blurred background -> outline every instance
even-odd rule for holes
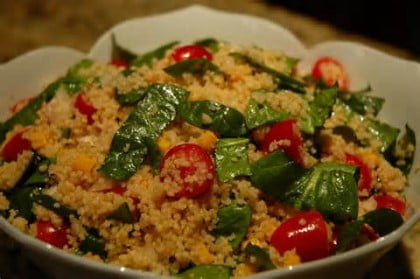
[[[88,51],[90,47],[103,32],[122,20],[165,12],[193,4],[200,4],[217,9],[260,16],[278,23],[292,31],[308,48],[324,41],[343,40],[358,42],[405,59],[420,61],[420,19],[416,6],[417,0],[387,0],[377,1],[355,0],[317,0],[201,0],[197,1],[177,0],[88,0],[0,0],[0,63],[8,61],[30,50],[47,45],[60,45]],[[403,240],[405,241],[383,258],[367,276],[366,279],[407,278],[420,278],[420,224]],[[18,247],[0,232],[0,279],[19,279],[46,278],[45,274],[33,266]]]

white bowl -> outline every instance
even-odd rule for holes
[[[115,34],[121,44],[134,51],[142,52],[173,40],[180,40],[187,43],[199,38],[213,37],[235,43],[251,45],[255,44],[265,48],[282,50],[292,56],[302,58],[299,69],[308,70],[316,57],[327,55],[338,58],[349,72],[352,88],[359,88],[369,82],[377,94],[387,99],[380,117],[391,124],[402,128],[407,121],[418,134],[420,130],[420,115],[417,105],[420,82],[420,64],[396,58],[362,45],[346,42],[329,42],[318,45],[311,49],[306,49],[303,45],[291,32],[280,26],[266,20],[250,16],[215,11],[201,6],[192,6],[187,8],[156,16],[126,21],[115,26],[100,37],[86,56],[105,62],[109,61],[111,53],[111,33]],[[2,101],[0,105],[0,119],[6,119],[8,107],[18,100],[38,93],[45,84],[64,73],[69,66],[86,55],[75,50],[61,47],[49,47],[30,52],[0,66],[0,94]],[[395,231],[377,241],[339,255],[289,268],[275,270],[254,275],[253,278],[360,278],[375,264],[380,257],[398,243],[403,235],[420,219],[420,213],[413,209],[407,222]],[[150,273],[94,262],[62,251],[22,233],[7,222],[4,218],[0,218],[0,229],[17,241],[36,263],[58,278],[148,278],[157,276]],[[410,186],[407,193],[408,200],[414,205],[419,204],[420,198],[420,176],[414,173],[410,177]],[[420,153],[419,148],[416,153],[415,167],[419,163]]]

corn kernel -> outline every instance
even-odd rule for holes
[[[49,136],[47,131],[29,131],[25,135],[31,143],[31,146],[35,149],[37,150],[47,145]]]
[[[77,156],[73,162],[72,167],[75,170],[77,170],[85,172],[90,172],[94,167],[96,163],[96,160],[93,158],[87,155],[82,153]]]
[[[216,145],[217,139],[217,137],[213,132],[209,131],[205,131],[197,140],[197,144],[198,144],[208,151],[210,151],[214,149]]]
[[[212,255],[206,245],[202,243],[201,243],[197,245],[196,246],[193,253],[196,255],[194,255],[195,261],[199,264],[208,264],[212,263],[215,259],[214,255]]]
[[[292,266],[296,265],[300,263],[300,257],[293,251],[286,251],[283,257],[283,262],[285,266]]]
[[[159,137],[157,141],[157,144],[159,148],[162,153],[165,153],[170,149],[171,145],[170,141],[163,137]]]

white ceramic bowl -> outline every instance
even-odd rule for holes
[[[420,130],[420,114],[417,103],[420,84],[420,64],[392,57],[378,51],[358,44],[345,42],[332,42],[321,44],[311,49],[306,49],[300,41],[286,29],[266,20],[250,16],[215,11],[201,6],[194,6],[165,14],[123,22],[110,29],[98,39],[87,56],[105,62],[110,60],[111,46],[110,34],[114,33],[121,44],[134,51],[140,52],[151,49],[169,41],[178,40],[188,43],[198,38],[213,37],[235,43],[251,45],[255,44],[265,48],[283,50],[289,55],[302,58],[299,69],[308,70],[316,57],[327,55],[338,58],[349,72],[352,88],[359,88],[369,82],[375,90],[375,94],[385,97],[386,102],[380,117],[394,125],[402,128],[406,122],[419,134]],[[17,100],[37,94],[45,84],[64,73],[69,66],[86,55],[71,49],[60,47],[49,47],[30,52],[0,66],[0,119],[6,119],[8,108]],[[376,263],[378,259],[399,242],[401,238],[420,218],[420,213],[413,209],[411,216],[400,228],[375,242],[339,255],[293,267],[256,274],[253,278],[359,278]],[[147,278],[156,276],[150,273],[93,262],[61,251],[22,233],[12,226],[4,219],[0,217],[0,229],[17,241],[33,260],[47,271],[59,278]],[[420,175],[412,174],[410,178],[410,187],[407,194],[408,200],[413,204],[419,204],[420,188]],[[420,153],[418,148],[415,165],[419,163]]]

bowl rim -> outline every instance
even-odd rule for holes
[[[83,54],[87,57],[91,57],[97,47],[104,41],[109,39],[109,35],[116,30],[127,24],[141,20],[154,18],[158,18],[162,16],[180,13],[193,13],[198,12],[218,15],[222,14],[236,17],[248,20],[258,21],[271,28],[281,29],[289,35],[302,49],[303,53],[307,53],[314,49],[327,46],[333,44],[340,44],[345,46],[362,48],[370,52],[381,56],[387,59],[391,59],[395,62],[409,64],[414,67],[420,72],[420,63],[393,56],[368,46],[359,43],[344,41],[330,41],[318,44],[308,49],[291,31],[272,21],[253,15],[244,14],[227,11],[222,11],[200,5],[189,6],[154,15],[138,18],[129,19],[116,24],[101,35],[92,46],[88,53]],[[4,217],[0,216],[0,229],[10,237],[24,246],[42,253],[50,253],[58,259],[62,261],[67,261],[84,268],[108,273],[116,276],[124,274],[134,277],[143,276],[149,278],[170,278],[155,273],[89,260],[54,247],[39,240],[34,237],[22,232],[7,221]],[[357,257],[364,254],[379,250],[399,241],[406,232],[418,222],[420,221],[420,211],[413,212],[403,225],[391,233],[375,241],[345,252],[345,253],[330,256],[326,258],[294,266],[286,267],[258,273],[250,277],[269,277],[282,276],[290,274],[298,274],[327,266],[333,263],[340,263]],[[6,63],[0,64],[0,73],[10,65],[20,62],[27,58],[56,49],[60,49],[77,53],[82,53],[79,51],[68,47],[56,46],[48,46],[29,51],[11,60]]]

